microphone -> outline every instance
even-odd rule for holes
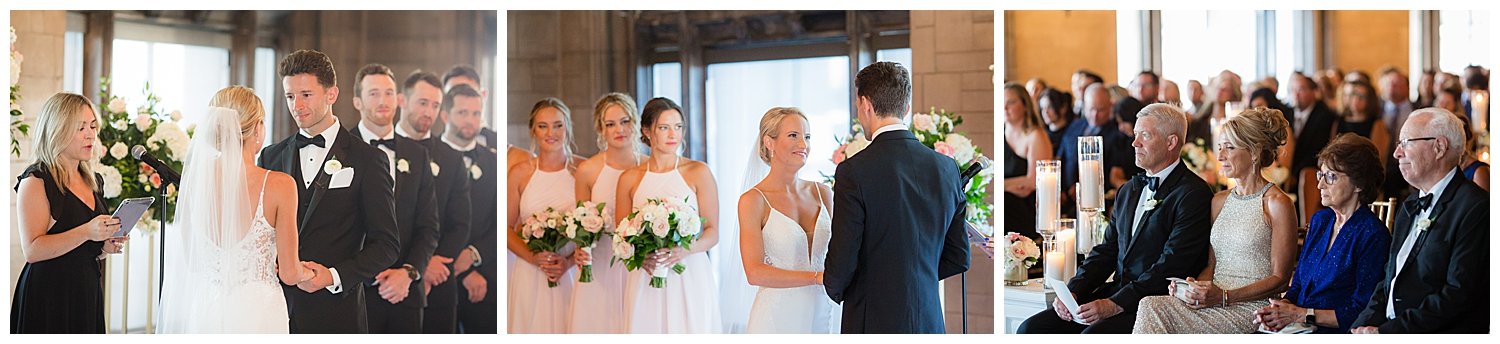
[[[968,185],[975,176],[992,165],[992,161],[982,154],[978,154],[975,158],[971,160],[971,164],[968,168],[961,172],[961,176],[962,185]]]
[[[179,184],[180,178],[180,174],[161,161],[151,155],[147,152],[146,148],[141,145],[135,145],[131,151],[131,155],[138,160],[145,163],[149,166],[156,170],[162,179],[164,184]]]

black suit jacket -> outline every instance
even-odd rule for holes
[[[1323,102],[1319,101],[1314,105],[1302,130],[1295,135],[1296,144],[1294,148],[1292,162],[1292,171],[1294,175],[1304,168],[1317,168],[1317,154],[1330,143],[1333,135],[1333,126],[1338,116]],[[1296,125],[1295,113],[1290,111],[1282,113],[1289,124]]]
[[[945,329],[938,294],[939,280],[968,270],[969,254],[964,226],[965,199],[959,181],[959,170],[953,159],[937,153],[921,144],[909,130],[898,130],[880,134],[866,149],[838,165],[835,175],[832,233],[825,264],[824,286],[831,299],[843,305],[842,331],[846,333],[943,333]]]
[[[290,328],[293,333],[363,333],[368,332],[362,284],[397,260],[399,252],[391,178],[386,171],[389,165],[383,152],[357,140],[346,130],[338,128],[339,134],[329,144],[329,153],[326,159],[337,159],[346,167],[354,167],[355,173],[352,182],[347,188],[329,189],[331,176],[319,170],[311,186],[299,191],[299,255],[302,260],[316,262],[337,271],[344,290],[334,295],[325,289],[312,293],[304,292],[294,286],[284,286],[290,317]],[[303,184],[299,152],[291,136],[262,150],[258,164],[263,168],[283,172],[292,176],[300,188]]]
[[[1093,248],[1069,284],[1069,289],[1077,294],[1081,304],[1106,297],[1129,313],[1136,312],[1139,300],[1146,296],[1167,294],[1168,277],[1195,277],[1207,266],[1211,221],[1210,216],[1213,193],[1202,179],[1193,174],[1181,161],[1175,168],[1161,181],[1154,197],[1159,203],[1151,210],[1144,211],[1139,231],[1132,232],[1136,208],[1146,184],[1138,177],[1125,184],[1116,195],[1116,206],[1103,242]],[[1112,274],[1115,279],[1106,283]]]
[[[1489,333],[1489,204],[1488,195],[1460,173],[1453,177],[1435,203],[1429,216],[1433,219],[1428,229],[1419,233],[1400,273],[1396,272],[1397,254],[1412,229],[1417,213],[1404,207],[1397,211],[1390,250],[1390,258],[1385,267],[1385,278],[1376,288],[1365,308],[1354,323],[1353,327],[1378,326],[1381,333]],[[1386,319],[1386,308],[1393,282],[1396,318]]]
[[[465,169],[462,155],[451,147],[430,135],[428,139],[415,141],[428,149],[429,157],[438,167],[436,174],[436,199],[440,222],[437,246],[434,255],[455,259],[467,245],[469,240],[471,216],[469,188],[471,179]]]
[[[493,304],[497,299],[498,273],[497,266],[508,261],[498,254],[497,248],[498,216],[498,178],[501,174],[497,153],[493,148],[477,146],[469,154],[474,157],[472,166],[478,168],[477,179],[474,171],[466,170],[465,175],[469,177],[472,183],[469,191],[472,229],[466,244],[475,247],[482,259],[481,264],[465,273],[479,273],[487,280],[487,295],[481,303]],[[467,302],[467,292],[460,286],[459,303]]]
[[[398,259],[385,269],[399,268],[405,265],[411,265],[420,274],[424,273],[428,263],[437,245],[438,225],[439,227],[434,177],[427,148],[412,140],[397,135],[395,139],[395,177],[394,181],[395,203],[401,206],[395,207],[397,235],[400,249]],[[421,297],[422,293],[421,282],[413,280],[409,287],[409,295],[399,305],[411,308],[425,307],[425,297]],[[350,133],[361,142],[368,142],[359,130],[354,130]],[[373,285],[374,278],[364,282],[375,291],[378,287]],[[406,171],[401,171],[401,165],[406,165]]]

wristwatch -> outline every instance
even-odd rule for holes
[[[1316,322],[1315,310],[1311,308],[1306,308],[1306,314],[1304,320],[1304,324],[1310,326],[1315,326]]]
[[[421,276],[413,266],[409,264],[404,264],[400,267],[407,271],[409,279],[413,281],[420,280]]]

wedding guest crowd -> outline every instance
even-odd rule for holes
[[[1083,92],[1077,105],[1087,122],[1076,131],[1052,105],[1070,94],[1054,89],[1039,90],[1042,112],[1050,131],[1062,131],[1055,150],[1064,167],[1063,186],[1076,182],[1076,143],[1079,136],[1105,136],[1106,151],[1135,152],[1129,167],[1111,166],[1106,185],[1115,185],[1116,177],[1136,175],[1118,188],[1108,209],[1110,224],[1101,243],[1082,261],[1068,286],[1081,307],[1069,310],[1060,301],[1021,324],[1020,333],[1239,333],[1266,332],[1369,333],[1489,333],[1489,280],[1488,147],[1488,69],[1473,66],[1459,75],[1430,70],[1424,72],[1413,100],[1406,73],[1386,67],[1375,76],[1359,69],[1345,73],[1337,68],[1288,74],[1286,99],[1279,99],[1277,79],[1267,76],[1241,88],[1240,76],[1227,69],[1208,80],[1208,101],[1197,101],[1196,79],[1188,81],[1188,104],[1171,101],[1177,90],[1146,91],[1152,85],[1176,87],[1146,70],[1131,82],[1131,97],[1121,98],[1109,112],[1107,85],[1083,69],[1073,76],[1074,93]],[[1192,172],[1178,166],[1192,155],[1186,149],[1203,149],[1210,163]],[[1110,132],[1111,124],[1138,118],[1134,133]],[[1133,116],[1120,113],[1143,99],[1162,99],[1166,104],[1148,104]],[[1109,145],[1112,135],[1130,144],[1130,149]]]

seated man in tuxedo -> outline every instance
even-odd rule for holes
[[[389,165],[387,172],[393,179],[396,204],[397,234],[400,249],[398,259],[364,285],[370,333],[422,333],[424,298],[419,280],[423,275],[437,245],[438,223],[434,170],[427,148],[413,140],[396,135],[394,121],[397,107],[401,100],[392,70],[382,64],[369,64],[356,72],[353,105],[361,114],[361,120],[351,132],[353,137],[380,150]]]
[[[1206,183],[1186,168],[1179,159],[1184,140],[1188,115],[1177,107],[1165,104],[1152,104],[1141,110],[1133,144],[1135,164],[1147,171],[1122,185],[1115,199],[1116,208],[1111,215],[1110,226],[1102,243],[1094,247],[1068,286],[1080,304],[1077,317],[1083,324],[1075,323],[1072,315],[1059,299],[1052,304],[1053,308],[1034,315],[1019,326],[1019,333],[1131,333],[1138,303],[1145,296],[1167,294],[1167,277],[1185,278],[1198,275],[1207,263],[1211,222],[1209,216],[1213,194]]]
[[[1394,155],[1405,180],[1419,190],[1408,198],[1397,213],[1392,232],[1391,258],[1385,266],[1385,278],[1376,288],[1365,308],[1353,324],[1353,333],[1489,333],[1489,203],[1487,194],[1470,180],[1462,176],[1457,168],[1463,154],[1465,134],[1459,117],[1441,108],[1425,108],[1411,113],[1402,129]]]

